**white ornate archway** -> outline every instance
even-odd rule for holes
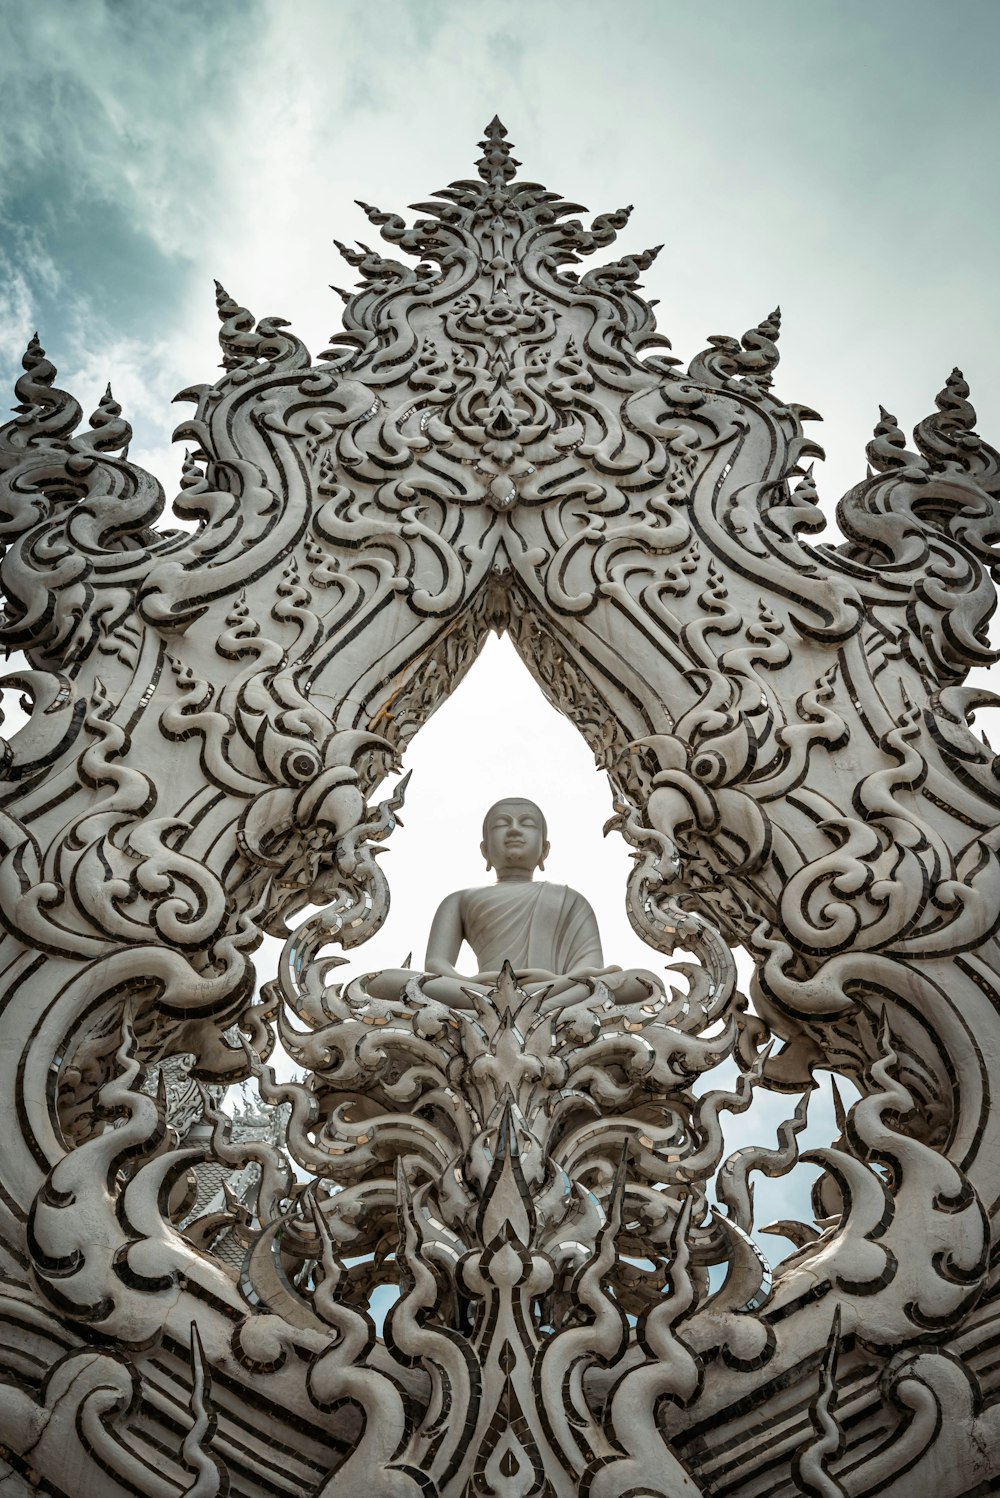
[[[26,651],[30,724],[8,744],[0,819],[0,907],[4,924],[3,1084],[10,1124],[0,1183],[7,1274],[0,1432],[12,1491],[112,1494],[611,1494],[913,1493],[913,1471],[940,1497],[985,1492],[999,1473],[992,1224],[1000,1197],[997,761],[969,727],[968,668],[989,661],[1000,459],[978,436],[962,375],[952,373],[910,449],[887,412],[868,447],[869,475],[841,500],[842,543],[823,544],[805,426],[815,414],[774,394],[779,315],[680,364],[638,292],[648,253],[577,271],[627,223],[625,211],[582,223],[576,206],[517,176],[502,125],[492,122],[475,178],[437,193],[415,224],[365,209],[398,258],[344,249],[361,276],[338,336],[316,364],[280,318],[255,319],[219,288],[223,377],[190,389],[180,513],[194,532],[158,529],[163,491],[127,458],[128,427],[109,392],[87,429],[36,341],[26,351],[15,417],[0,433],[5,641]],[[627,898],[635,929],[662,952],[682,938],[703,956],[686,997],[622,1007],[597,983],[590,1003],[545,1017],[509,975],[475,1020],[460,1020],[411,984],[396,1003],[324,982],[322,947],[359,944],[383,921],[389,896],[373,854],[400,803],[370,799],[408,740],[461,678],[492,627],[506,629],[544,692],[577,726],[618,788],[618,823],[638,855]],[[753,1239],[752,1171],[789,1171],[816,1066],[849,1076],[863,1092],[820,1162],[815,1215],[772,1282]],[[290,1105],[286,1154],[266,1140],[240,1144],[212,1101],[183,1145],[156,1071],[182,1053],[206,1085],[257,1072],[265,1098]],[[725,1153],[720,1121],[764,1086],[799,1095],[776,1148]],[[190,1213],[204,1178],[257,1163],[256,1194],[209,1222]],[[278,977],[254,1000],[253,948],[310,903],[325,907],[287,940]],[[365,1298],[390,1253],[404,1293],[378,1338]],[[307,1079],[278,1086],[264,1067],[276,1026]],[[736,1092],[696,1092],[695,1079],[729,1054],[741,1067]],[[754,1014],[735,991],[729,943],[755,956]]]

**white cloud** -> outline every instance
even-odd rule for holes
[[[30,337],[39,328],[39,299],[57,295],[61,289],[62,279],[54,260],[47,250],[37,230],[22,225],[8,227],[0,243],[0,362],[19,363]]]
[[[33,330],[34,301],[28,280],[23,271],[12,265],[6,256],[0,256],[0,358],[13,361],[22,355]]]
[[[44,7],[8,7],[0,18],[0,76],[7,138],[0,190],[8,196],[26,173],[41,172],[44,181],[61,175],[67,204],[93,197],[116,204],[168,255],[184,254],[197,239],[210,207],[224,207],[226,182],[212,171],[213,160],[225,154],[230,119],[219,95],[220,71],[240,67],[244,52],[253,46],[258,7],[250,3],[207,7],[194,4],[125,7],[100,1],[50,0]]]

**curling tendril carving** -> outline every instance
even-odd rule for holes
[[[626,228],[628,210],[596,216],[519,177],[502,125],[491,122],[475,179],[455,182],[404,219],[363,207],[391,251],[341,247],[361,280],[317,363],[280,317],[256,318],[218,286],[222,376],[188,389],[178,529],[161,529],[161,485],[128,458],[129,426],[109,389],[87,426],[36,338],[26,351],[14,417],[0,431],[3,641],[28,659],[2,682],[31,708],[0,754],[0,914],[5,932],[2,1082],[14,1126],[0,1168],[4,1287],[3,1481],[80,1494],[590,1494],[758,1493],[766,1469],[786,1492],[895,1493],[916,1462],[943,1498],[996,1478],[993,1225],[1000,1196],[997,759],[969,724],[990,695],[963,685],[969,668],[990,662],[1000,458],[977,433],[967,384],[955,370],[912,440],[883,409],[868,450],[869,475],[840,501],[840,542],[822,542],[810,409],[775,394],[781,320],[776,310],[739,338],[717,335],[685,366],[672,353],[638,284],[655,250],[577,270]],[[326,945],[355,948],[384,921],[389,893],[375,856],[394,825],[404,787],[373,799],[408,741],[472,665],[490,628],[508,632],[544,692],[579,728],[613,784],[614,824],[636,854],[627,909],[654,950],[691,949],[685,990],[624,1004],[598,979],[575,1004],[548,1006],[509,969],[470,1012],[443,1007],[415,977],[395,1001],[327,978]],[[784,1176],[803,1160],[816,1168],[815,1223],[778,1223],[796,1250],[772,1271],[755,1236],[752,1175]],[[824,1067],[859,1089],[830,1145],[798,1151],[809,1098]],[[726,1149],[721,1121],[774,1089],[790,1095],[776,1144]],[[285,1135],[220,1110],[218,1087],[252,1074]],[[266,931],[286,941],[277,978],[256,993],[253,954]],[[752,1007],[735,989],[730,947],[753,954]],[[277,1034],[305,1076],[279,1083],[267,1063]],[[401,1292],[379,1335],[368,1302],[388,1282]],[[253,1422],[265,1408],[282,1461],[268,1455]],[[251,1195],[233,1196],[232,1173],[253,1164]]]

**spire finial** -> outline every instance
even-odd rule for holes
[[[879,473],[903,468],[917,460],[915,455],[907,451],[905,437],[899,426],[895,416],[880,404],[880,418],[874,429],[873,439],[866,446],[866,453],[870,466]]]
[[[252,313],[233,298],[219,280],[214,279],[217,313],[222,325],[219,331],[219,340],[223,353],[222,368],[232,370],[248,360],[253,364],[260,337],[254,332],[256,321]]]
[[[507,131],[496,114],[485,129],[485,137],[479,144],[485,155],[477,162],[478,172],[483,181],[493,188],[503,188],[515,175],[516,169],[521,163],[511,156],[512,146],[506,141]]]
[[[31,336],[22,359],[22,364],[25,370],[32,370],[46,358],[45,350],[41,344],[38,332],[36,330]]]

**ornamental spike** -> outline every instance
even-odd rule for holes
[[[89,450],[111,453],[120,452],[126,457],[132,434],[131,424],[122,417],[122,407],[114,398],[111,386],[109,382],[96,409],[89,419],[91,431],[76,439],[77,444]]]
[[[240,317],[242,326],[244,321],[248,320],[247,325],[252,327],[254,319],[248,309],[241,307],[237,301],[230,295],[224,286],[219,280],[215,278],[216,306],[220,321],[224,322],[235,317]]]
[[[780,307],[777,307],[753,328],[748,330],[743,336],[744,347],[748,346],[746,341],[758,335],[775,341],[780,334],[781,320]]]
[[[874,429],[873,439],[867,444],[866,453],[869,463],[877,472],[882,473],[907,466],[918,461],[916,455],[907,451],[904,435],[899,426],[895,416],[880,404],[880,418]]]
[[[976,411],[969,398],[969,387],[961,370],[955,367],[947,379],[945,385],[935,398],[936,410],[917,424],[913,433],[915,443],[922,456],[936,469],[970,469],[977,465],[983,442],[975,431]]]
[[[219,333],[219,342],[223,352],[222,367],[228,371],[236,368],[245,363],[254,361],[254,352],[260,340],[254,332],[255,324],[254,315],[231,296],[220,281],[216,278],[215,283],[217,313],[222,324]]]
[[[514,178],[517,168],[521,163],[512,156],[512,144],[506,141],[507,131],[496,114],[485,129],[484,139],[479,143],[484,155],[477,163],[477,169],[481,179],[493,188],[502,188]]]

